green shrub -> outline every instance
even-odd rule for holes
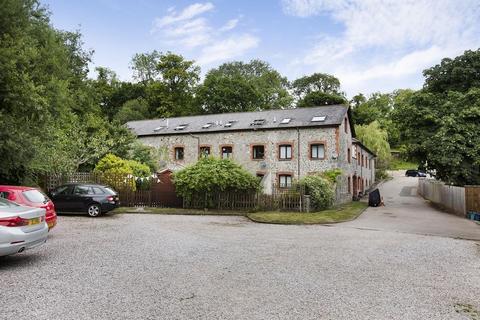
[[[300,186],[304,187],[306,194],[310,195],[311,199],[311,206],[316,210],[321,210],[329,208],[334,202],[335,196],[334,184],[328,179],[322,175],[312,175],[302,178],[299,182]]]
[[[239,165],[228,159],[220,159],[209,157],[200,159],[198,162],[183,169],[175,173],[173,180],[176,188],[176,192],[187,200],[191,200],[195,196],[201,195],[207,200],[213,194],[217,192],[228,191],[254,191],[258,190],[260,184],[257,178],[245,170]]]
[[[99,173],[99,172],[104,173],[103,179],[105,183],[117,189],[129,189],[135,191],[136,189],[136,183],[135,178],[142,178],[150,176],[151,172],[149,166],[133,160],[125,160],[112,154],[108,154],[101,159],[100,159],[93,171]]]
[[[342,174],[342,170],[338,168],[334,169],[332,169],[322,172],[321,175],[328,180],[333,184],[335,184],[337,180],[338,179],[336,178]]]
[[[375,175],[376,181],[380,181],[389,178],[389,176],[386,170],[384,169],[376,169],[375,171]]]

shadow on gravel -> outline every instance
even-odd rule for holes
[[[41,255],[33,253],[26,252],[23,253],[7,256],[0,257],[0,271],[15,268],[28,267],[32,264],[38,264],[45,258]]]

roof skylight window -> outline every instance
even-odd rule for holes
[[[265,123],[265,119],[256,119],[250,124],[256,126],[260,126],[264,124]]]
[[[237,122],[237,120],[228,120],[224,125],[224,127],[232,127],[233,124]]]
[[[189,125],[187,124],[180,124],[182,125],[178,125],[177,128],[176,126],[174,130],[179,131],[183,130]]]
[[[292,118],[285,118],[279,123],[282,124],[286,124],[290,123],[291,119]]]
[[[160,126],[152,130],[155,132],[157,132],[165,128],[163,127],[165,126]]]
[[[312,116],[311,122],[322,122],[326,120],[326,116],[314,116],[313,118]]]
[[[204,125],[203,124],[202,129],[206,129],[210,128],[213,124],[214,123],[208,123]]]

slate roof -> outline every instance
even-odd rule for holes
[[[194,116],[136,121],[127,122],[127,126],[138,136],[166,135],[234,131],[259,130],[280,129],[284,128],[337,126],[341,124],[349,110],[347,106],[341,105],[315,107],[252,112],[230,113]],[[322,117],[325,116],[324,121],[311,122],[313,117]],[[287,123],[281,123],[285,119],[292,119]],[[264,120],[263,122],[254,120]]]
[[[352,143],[356,144],[361,146],[362,148],[363,149],[368,152],[375,157],[377,157],[375,153],[373,152],[368,148],[359,140],[355,138],[352,138]]]

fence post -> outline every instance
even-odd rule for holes
[[[305,195],[304,198],[304,208],[307,213],[309,213],[311,209],[311,202],[310,195]]]

